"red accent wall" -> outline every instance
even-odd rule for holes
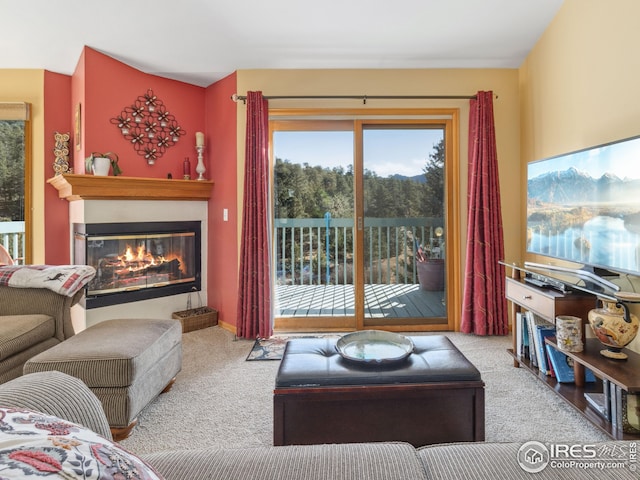
[[[84,173],[84,138],[85,126],[84,117],[85,99],[84,95],[85,75],[85,55],[87,48],[82,52],[75,69],[74,73],[71,77],[71,107],[73,117],[69,119],[73,134],[73,143],[74,147],[72,153],[74,173]],[[79,122],[79,130],[80,134],[76,137],[76,122]],[[76,120],[76,111],[79,117]]]
[[[230,97],[236,90],[236,77],[235,73],[206,88],[147,74],[85,46],[72,77],[49,73],[45,76],[45,130],[47,134],[46,149],[53,149],[53,131],[68,131],[72,134],[71,161],[75,173],[85,173],[84,160],[91,152],[116,152],[124,176],[154,178],[166,178],[169,173],[175,178],[182,178],[183,159],[189,156],[194,177],[197,158],[195,147],[195,132],[205,132],[204,162],[206,167],[205,177],[215,182],[209,204],[208,237],[208,304],[218,310],[220,321],[236,326],[238,269],[237,154],[237,107]],[[132,145],[110,120],[150,89],[162,101],[186,133],[180,140],[152,165],[136,153]],[[48,264],[69,264],[70,228],[68,222],[68,201],[58,199],[57,190],[45,184],[46,218],[45,230],[46,238],[45,257]],[[75,117],[78,104],[81,112],[79,138],[75,138]],[[223,221],[223,208],[228,210],[228,221]],[[53,151],[45,156],[53,162]]]
[[[206,88],[206,107],[205,120],[207,127],[205,132],[208,155],[205,159],[207,170],[206,176],[215,182],[212,197],[209,202],[208,282],[207,302],[219,312],[219,320],[229,325],[236,325],[238,289],[238,224],[237,197],[238,193],[237,178],[237,105],[230,98],[236,91],[236,75],[235,73]],[[228,221],[223,220],[223,209],[228,209]]]
[[[205,132],[205,88],[145,73],[85,46],[83,53],[83,65],[73,74],[78,81],[74,83],[73,102],[82,104],[82,147],[74,161],[76,173],[84,173],[84,158],[93,152],[115,152],[119,157],[119,162],[123,176],[150,178],[166,178],[169,173],[176,179],[182,178],[182,166],[185,157],[189,157],[194,169],[196,164],[195,135],[197,131]],[[179,140],[176,145],[168,148],[162,157],[156,160],[154,165],[149,165],[145,158],[137,154],[130,141],[125,139],[120,130],[110,120],[120,115],[124,108],[133,105],[137,98],[145,94],[150,88],[161,101],[186,133]]]
[[[55,132],[73,134],[71,119],[71,76],[45,71],[44,76],[44,171],[45,180],[54,176],[53,164],[55,159],[54,153],[55,137]],[[70,234],[68,218],[68,201],[58,198],[58,191],[44,182],[44,193],[45,251],[44,260],[46,264],[70,264]],[[69,142],[71,160],[73,152],[73,143]]]

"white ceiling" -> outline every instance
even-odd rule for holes
[[[88,46],[145,72],[179,80],[196,85],[207,86],[238,69],[413,68],[518,68],[562,5],[562,0],[182,0],[0,0],[0,68],[34,68],[72,75],[84,46]]]

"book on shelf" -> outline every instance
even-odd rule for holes
[[[609,395],[604,393],[593,393],[585,392],[584,396],[588,404],[594,411],[607,420],[610,421],[608,402],[609,402]]]
[[[564,353],[560,351],[547,343],[545,346],[555,374],[557,381],[561,383],[575,383],[575,377],[573,365],[573,360]],[[591,370],[585,367],[585,382],[596,382],[595,376]]]
[[[553,368],[549,365],[548,354],[545,347],[545,343],[544,339],[547,337],[554,337],[556,333],[555,325],[550,324],[545,325],[539,323],[536,327],[536,343],[539,361],[539,368],[541,372],[547,375],[551,375]]]
[[[604,413],[606,418],[611,422],[611,410],[610,387],[610,383],[608,379],[604,378],[602,379],[603,387],[603,391],[605,398],[604,406],[605,410]]]
[[[621,389],[622,402],[621,403],[622,413],[621,417],[622,429],[624,433],[640,434],[640,394],[629,393]]]
[[[527,311],[523,317],[526,324],[528,340],[529,344],[529,356],[530,362],[532,367],[538,367],[537,354],[535,346],[534,333],[534,321],[533,312]]]
[[[528,310],[526,316],[530,334],[529,340],[530,346],[530,350],[534,350],[535,354],[535,364],[542,373],[549,375],[549,370],[545,348],[544,338],[547,336],[555,336],[555,326],[541,317]]]
[[[610,412],[610,419],[613,429],[620,432],[633,434],[637,435],[640,434],[640,394],[634,393],[629,393],[613,382],[609,382]]]
[[[523,346],[523,333],[522,316],[522,312],[516,312],[516,324],[515,328],[516,340],[516,356],[521,359],[524,355]]]
[[[620,390],[616,385],[611,383],[608,379],[604,378],[602,379],[603,389],[603,393],[593,393],[585,392],[584,396],[587,401],[588,405],[605,419],[617,427],[617,424],[621,422],[621,418],[618,418],[617,400]],[[612,403],[612,397],[614,400]]]
[[[521,329],[522,347],[521,345],[522,356],[526,358],[530,358],[529,336],[528,331],[526,316],[524,313],[520,313],[520,317],[521,323],[520,327]]]
[[[551,362],[549,355],[548,349],[546,347],[546,343],[544,349],[544,350],[547,362],[548,370],[548,375],[552,377],[556,378],[556,375]]]
[[[622,417],[621,413],[622,409],[622,396],[621,389],[614,382],[609,382],[610,400],[610,405],[611,423],[614,430],[622,430]]]

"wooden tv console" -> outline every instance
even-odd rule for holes
[[[599,352],[603,347],[597,339],[582,339],[585,343],[584,351],[579,353],[567,353],[574,361],[575,383],[561,383],[539,371],[528,359],[517,355],[516,331],[513,327],[513,349],[508,350],[514,359],[514,366],[526,368],[541,381],[594,425],[613,439],[638,440],[640,435],[626,433],[599,414],[590,406],[585,397],[584,393],[599,393],[603,391],[603,380],[628,393],[640,394],[640,355],[625,348],[625,352],[630,357],[626,360],[615,360],[604,357]],[[588,327],[587,313],[596,306],[595,296],[582,292],[563,293],[550,289],[542,288],[526,283],[518,278],[506,277],[506,298],[511,303],[512,315],[515,324],[516,314],[524,310],[529,310],[554,324],[556,315],[574,315],[583,319],[583,338]],[[595,375],[598,381],[594,383],[584,383],[584,368],[590,369]],[[555,347],[553,340],[546,342]],[[514,275],[519,272],[514,269]]]

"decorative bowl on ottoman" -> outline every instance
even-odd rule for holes
[[[341,356],[348,360],[362,364],[370,364],[374,365],[394,363],[405,359],[414,351],[414,345],[410,338],[391,332],[376,330],[366,330],[347,334],[336,341],[336,349]]]

